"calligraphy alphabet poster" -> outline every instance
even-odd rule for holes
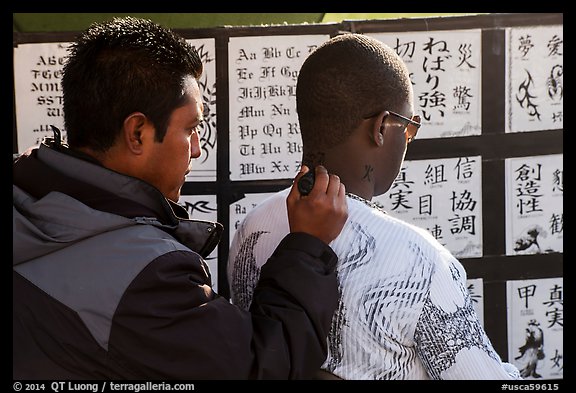
[[[240,224],[246,215],[254,208],[260,203],[270,196],[275,193],[254,193],[252,194],[245,194],[244,197],[237,201],[230,204],[229,211],[229,220],[230,224],[229,228],[230,234],[229,239],[230,243],[232,242],[234,235]]]
[[[510,362],[518,367],[523,378],[532,380],[545,379],[556,379],[563,378],[563,277],[540,279],[507,281],[508,331],[508,358]]]
[[[439,242],[445,246],[458,258],[481,257],[483,253],[482,234],[481,160],[481,156],[420,160],[405,160],[399,173],[388,192],[372,199],[379,204],[391,215],[429,231]]]
[[[482,62],[481,29],[471,29],[469,30],[381,33],[368,34],[394,49],[407,65],[413,83],[415,111],[421,115],[423,127],[418,135],[419,139],[481,135],[481,69]]]
[[[44,137],[53,137],[52,125],[60,129],[63,141],[66,141],[66,133],[64,128],[63,107],[63,96],[61,84],[62,70],[67,58],[69,43],[33,43],[29,44],[21,44],[14,48],[14,88],[16,111],[16,119],[18,152],[21,153],[31,147],[39,145]]]
[[[563,154],[548,155],[505,159],[506,197],[506,255],[533,254],[556,252],[563,252]]]
[[[63,106],[63,94],[61,85],[62,71],[68,55],[69,43],[32,43],[18,45],[14,50],[14,72],[17,138],[18,150],[21,153],[30,147],[39,145],[44,137],[53,135],[51,125],[58,127],[61,131],[63,141],[66,141],[66,131],[64,127]],[[193,163],[193,171],[187,175],[186,181],[210,181],[216,179],[216,101],[215,82],[216,76],[214,39],[196,39],[187,41],[196,48],[204,64],[204,72],[199,82],[204,102],[204,121],[200,133],[200,139],[202,150],[202,156]]]
[[[515,27],[506,29],[506,132],[519,132],[554,129],[563,129],[563,25],[549,26]]]
[[[217,200],[216,195],[182,195],[179,200],[178,203],[186,209],[191,219],[209,221],[213,222],[217,221]],[[217,246],[205,260],[209,267],[214,291],[218,292],[218,262],[217,251]]]
[[[230,135],[230,180],[256,180],[293,178],[301,166],[302,143],[296,108],[296,84],[299,71],[308,54],[321,44],[329,39],[329,35],[300,35],[296,36],[277,36],[231,37],[229,44],[229,79]]]
[[[470,294],[470,295],[474,309],[482,326],[484,326],[484,297],[483,278],[476,278],[474,279],[467,279],[467,288]]]

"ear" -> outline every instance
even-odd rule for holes
[[[147,117],[143,113],[135,112],[125,118],[123,125],[123,138],[126,146],[133,154],[140,155],[143,153],[143,137],[148,121]]]
[[[371,135],[371,139],[376,146],[381,147],[384,145],[384,136],[386,124],[385,120],[388,115],[388,111],[384,111],[375,116],[374,123],[371,124],[371,130],[370,128]]]

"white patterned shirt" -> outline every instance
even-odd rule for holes
[[[443,246],[425,230],[392,217],[381,210],[359,200],[348,197],[348,219],[341,233],[330,245],[339,258],[337,269],[340,296],[328,340],[328,356],[322,368],[344,379],[372,380],[441,379],[521,379],[517,368],[511,364],[502,362],[492,345],[476,315],[466,284],[466,273],[460,262]],[[289,231],[286,204],[289,188],[268,198],[248,213],[236,232],[231,245],[228,272],[232,302],[245,309],[249,308],[253,291],[258,279],[261,266],[267,261],[280,241]]]

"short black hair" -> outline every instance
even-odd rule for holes
[[[315,154],[344,141],[358,125],[361,119],[384,110],[399,111],[402,104],[412,99],[411,83],[407,67],[394,50],[379,40],[358,33],[346,33],[332,38],[321,45],[308,56],[301,67],[297,82],[296,96],[297,108],[303,143],[307,154]]]
[[[156,129],[155,140],[161,142],[164,138],[171,113],[184,104],[184,77],[191,76],[198,79],[203,71],[203,65],[196,51],[181,37],[169,30],[149,20],[127,17],[92,24],[69,48],[69,56],[63,70],[62,84],[64,117],[68,143],[72,148],[89,147],[97,151],[105,151],[113,145],[125,119],[132,112],[142,112],[151,120]]]

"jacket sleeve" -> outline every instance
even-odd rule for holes
[[[336,256],[329,246],[315,237],[302,233],[286,235],[262,270],[250,311],[243,311],[215,293],[210,286],[206,265],[196,253],[182,251],[174,251],[155,260],[142,271],[127,289],[113,319],[108,351],[110,378],[153,379],[310,379],[322,364],[327,354],[326,339],[337,303]]]
[[[331,248],[321,241],[304,233],[288,234],[281,242],[267,263],[262,266],[259,281],[255,289],[250,311],[256,327],[260,330],[253,343],[255,350],[258,354],[257,377],[275,376],[279,378],[312,378],[323,363],[327,355],[327,338],[333,314],[337,306],[338,292],[335,269],[337,258]],[[270,330],[275,335],[282,334],[276,338],[261,327],[266,325],[268,320],[278,321],[282,325],[280,330],[276,329]],[[281,359],[275,355],[284,352],[288,355],[289,367],[287,375],[282,371],[285,367],[280,363]],[[273,342],[286,347],[273,347]],[[272,341],[268,343],[262,339]]]

